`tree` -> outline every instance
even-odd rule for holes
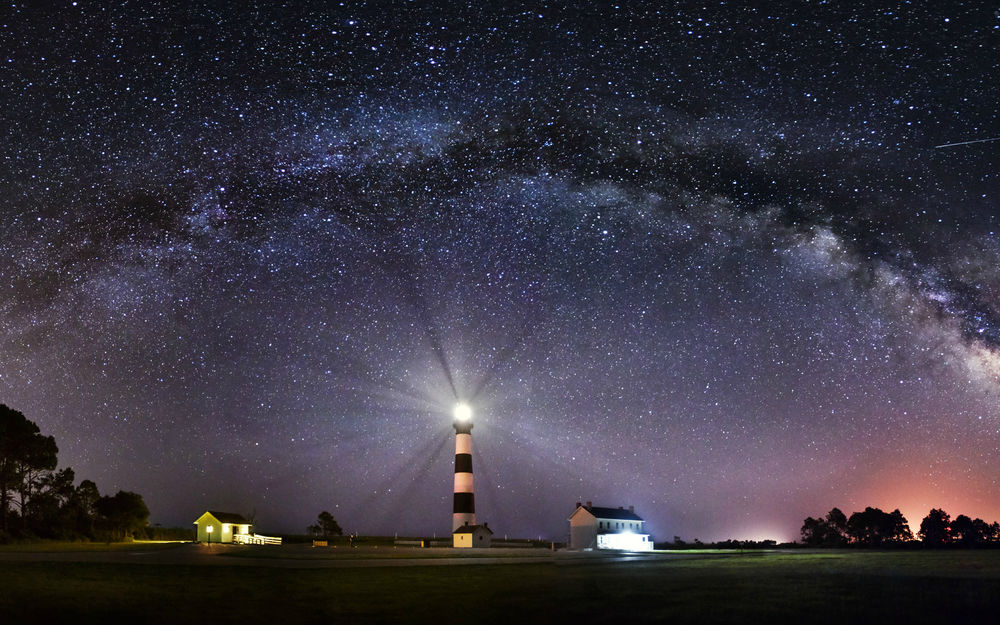
[[[879,546],[881,542],[878,532],[878,519],[884,512],[878,508],[867,507],[863,512],[854,512],[848,520],[847,531],[850,538],[853,543],[864,546]]]
[[[343,530],[331,514],[327,511],[323,511],[318,515],[317,524],[308,527],[309,532],[316,535],[320,535],[326,538],[343,535]]]
[[[886,520],[886,533],[885,540],[895,544],[913,541],[914,537],[912,532],[908,525],[908,522],[899,509],[895,509],[892,513],[889,514]]]
[[[98,523],[101,528],[108,532],[111,538],[118,540],[134,537],[134,533],[143,529],[148,523],[149,511],[141,496],[137,493],[126,491],[120,491],[112,497],[104,496],[97,500],[95,507],[98,514]]]
[[[16,468],[17,489],[19,497],[17,504],[23,521],[31,516],[29,505],[36,492],[41,485],[46,472],[56,469],[58,449],[53,436],[46,437],[37,433],[24,441],[24,446],[15,464]]]
[[[70,503],[75,493],[74,481],[75,475],[71,468],[66,468],[59,471],[42,474],[38,480],[37,489],[31,497],[30,515],[25,519],[29,525],[29,529],[40,536],[51,538],[72,538],[75,533],[75,523],[72,514]]]
[[[961,513],[951,522],[950,529],[951,538],[953,543],[961,544],[967,546],[974,544],[975,540],[973,525],[972,519]]]
[[[826,523],[827,532],[824,543],[829,546],[839,546],[846,545],[848,539],[847,532],[848,518],[839,508],[835,507],[830,510],[825,519]]]
[[[991,526],[980,518],[973,520],[963,514],[958,516],[951,522],[950,531],[953,542],[968,547],[979,545],[989,541],[992,531]]]
[[[93,537],[95,519],[97,515],[96,506],[101,497],[96,485],[93,481],[83,480],[75,489],[64,507],[66,521],[74,534],[81,537]]]
[[[826,524],[823,519],[816,519],[812,517],[807,517],[804,521],[803,525],[800,530],[802,541],[806,546],[823,546],[827,530]]]
[[[0,530],[7,531],[10,506],[13,494],[20,494],[20,505],[23,517],[33,484],[40,471],[54,469],[57,450],[53,437],[42,437],[37,425],[29,420],[20,412],[0,403]]]
[[[975,538],[975,544],[981,544],[990,542],[991,532],[991,526],[986,522],[979,518],[973,520],[972,525]]]
[[[833,507],[824,519],[816,519],[809,517],[805,520],[801,530],[803,543],[812,546],[819,546],[836,547],[846,545],[848,540],[848,519],[840,509]]]
[[[912,540],[913,536],[906,519],[897,508],[891,513],[887,513],[878,508],[866,507],[864,511],[853,513],[847,523],[847,532],[853,542],[860,545],[877,547],[887,544],[895,544]]]
[[[951,521],[950,516],[943,509],[931,509],[928,515],[922,520],[918,534],[922,541],[927,545],[936,547],[946,545],[951,543],[951,538],[950,527]]]

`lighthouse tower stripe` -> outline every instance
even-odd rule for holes
[[[473,482],[473,473],[462,473],[456,473],[454,481],[454,492],[459,493],[474,493]]]
[[[474,486],[471,449],[471,423],[463,423],[455,422],[456,444],[453,513],[453,530],[465,525],[475,525]]]
[[[454,515],[474,515],[474,494],[467,492],[458,492],[454,494]],[[474,524],[472,519],[469,524]]]
[[[457,453],[455,457],[455,473],[472,473],[472,461],[471,454],[463,453]]]

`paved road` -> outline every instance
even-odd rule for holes
[[[364,548],[335,552],[328,548],[313,548],[307,545],[254,546],[179,543],[167,545],[162,544],[136,545],[131,549],[116,549],[104,551],[0,551],[0,561],[106,562],[140,564],[243,566],[308,569],[319,568],[343,568],[495,565],[535,563],[553,564],[558,566],[629,562],[664,562],[672,560],[714,557],[731,557],[731,554],[692,554],[688,553],[620,554],[593,552],[550,551],[539,549],[501,549],[479,550],[475,553],[444,548],[421,549],[415,548]],[[254,552],[260,550],[261,556],[255,557]]]

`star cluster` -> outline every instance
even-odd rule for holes
[[[186,525],[206,508],[256,512],[260,529],[301,532],[325,508],[350,532],[442,534],[451,526],[451,407],[460,399],[473,405],[477,515],[504,534],[562,539],[574,501],[637,507],[657,539],[796,538],[801,519],[830,509],[901,508],[914,528],[932,506],[991,520],[1000,518],[1000,248],[995,169],[998,142],[939,148],[942,144],[1000,136],[996,107],[1000,13],[976,3],[869,5],[808,2],[770,9],[715,3],[518,3],[316,2],[10,3],[0,16],[3,216],[0,252],[0,398],[57,437],[61,462],[106,490],[142,492],[157,523]]]

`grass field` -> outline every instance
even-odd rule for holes
[[[659,558],[642,562],[568,564],[550,563],[312,569],[259,566],[206,566],[88,562],[0,561],[0,623],[312,623],[549,623],[557,621],[595,623],[672,622],[688,623],[906,623],[995,623],[1000,621],[1000,551],[904,552],[835,551],[818,553],[787,552],[719,555],[685,559]]]

